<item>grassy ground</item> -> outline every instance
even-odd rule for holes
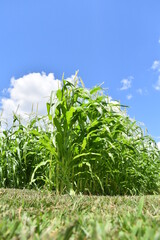
[[[142,197],[138,196],[130,197],[127,196],[123,197],[85,196],[77,195],[79,196],[67,195],[60,196],[44,191],[42,192],[30,190],[0,189],[0,239],[66,239],[94,239],[98,240],[103,239],[156,239],[160,239],[160,196],[148,196]]]

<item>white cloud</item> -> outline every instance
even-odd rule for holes
[[[145,88],[141,89],[143,88],[139,88],[135,91],[139,94],[142,95],[147,95],[148,94],[148,90]]]
[[[159,74],[158,80],[154,86],[152,86],[156,89],[154,90],[160,91],[160,76]]]
[[[160,39],[159,37],[158,43],[160,44]]]
[[[143,88],[139,88],[135,91],[139,94],[142,95],[148,95],[148,90],[145,88],[141,89]]]
[[[152,68],[154,70],[160,71],[160,61],[156,60],[153,62],[151,69]]]
[[[120,89],[121,90],[126,90],[132,87],[131,86],[131,85],[133,77],[128,77],[130,78],[123,79],[121,80],[122,86]]]
[[[41,115],[45,115],[47,112],[46,107],[46,103],[49,99],[50,97],[51,91],[56,91],[60,86],[61,88],[61,80],[55,79],[54,74],[50,72],[47,76],[44,72],[42,73],[31,73],[22,77],[17,79],[13,78],[11,79],[9,88],[2,91],[3,94],[7,93],[7,96],[9,93],[9,98],[2,97],[0,101],[0,107],[3,113],[2,118],[5,122],[7,120],[10,126],[13,114],[13,112],[18,112],[16,113],[24,118],[27,118],[30,113],[31,113],[33,107],[33,112],[36,112],[38,108],[38,114]],[[70,76],[72,77],[66,78],[67,81],[74,82],[74,80],[78,80],[78,77],[75,75]]]
[[[152,69],[155,71],[158,71],[159,74],[158,79],[155,85],[153,85],[154,89],[158,91],[160,91],[160,61],[156,60],[155,60],[152,65]]]
[[[160,142],[157,142],[158,149],[160,150]]]
[[[132,94],[130,94],[126,96],[129,101],[132,97],[133,98]]]
[[[137,94],[138,92],[141,96],[143,92],[143,91],[140,87],[138,90],[137,88]]]
[[[51,91],[53,90],[57,90],[60,85],[60,80],[56,79],[55,78],[53,73],[49,73],[47,76],[45,73],[31,73],[29,74],[24,76],[18,79],[12,78],[11,81],[10,87],[8,90],[9,94],[9,98],[4,98],[4,96],[1,100],[1,108],[3,111],[3,119],[12,119],[13,113],[14,112],[18,109],[18,114],[19,114],[23,117],[24,117],[28,116],[25,114],[30,114],[33,106],[33,109],[35,113],[38,105],[38,113],[41,114],[46,114],[46,103],[48,100],[50,96]]]

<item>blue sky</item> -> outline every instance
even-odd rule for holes
[[[155,137],[156,141],[160,141],[160,117],[159,109],[160,101],[160,4],[159,0],[138,1],[132,0],[63,0],[27,0],[16,0],[12,1],[6,0],[0,0],[0,91],[1,107],[5,107],[4,101],[8,97],[8,102],[11,106],[13,102],[9,101],[15,99],[17,88],[21,92],[19,85],[15,81],[18,79],[24,80],[25,86],[28,90],[28,97],[30,91],[36,94],[39,91],[43,92],[41,84],[36,85],[42,75],[33,75],[43,72],[44,81],[49,78],[61,79],[63,72],[67,78],[73,75],[79,68],[79,75],[83,80],[87,88],[104,82],[104,87],[109,89],[108,93],[113,99],[118,100],[122,103],[130,106],[128,113],[138,121],[144,122],[150,134]],[[30,77],[30,84],[26,87],[27,82],[25,76]],[[50,79],[48,83],[48,89],[52,86]],[[15,92],[10,91],[11,88],[16,88]],[[54,76],[50,75],[54,72]]]

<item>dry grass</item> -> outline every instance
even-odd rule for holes
[[[91,196],[77,195],[73,196],[69,195],[59,195],[46,191],[23,190],[7,189],[0,189],[0,239],[54,239],[81,239],[138,239],[160,239],[160,196],[147,196],[143,197],[139,196],[108,197],[102,196]]]

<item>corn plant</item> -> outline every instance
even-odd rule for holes
[[[32,173],[35,168],[43,159],[47,157],[45,150],[41,148],[38,141],[35,136],[30,134],[31,130],[35,130],[43,134],[43,130],[36,125],[38,121],[36,117],[30,120],[27,125],[23,125],[20,118],[14,114],[13,120],[13,124],[10,129],[4,130],[2,135],[0,139],[0,177],[1,187],[13,187],[17,188],[28,187],[30,182]],[[37,176],[37,180],[42,176]]]
[[[36,115],[30,119],[25,126],[18,117],[14,116],[13,126],[8,130],[4,130],[0,138],[0,171],[1,187],[46,187],[59,193],[72,192],[92,194],[120,195],[129,194],[137,194],[141,193],[146,194],[157,192],[159,191],[160,175],[159,176],[160,164],[160,154],[155,142],[151,137],[143,133],[142,129],[136,121],[130,119],[126,112],[126,107],[115,101],[111,101],[109,97],[105,95],[103,90],[99,85],[89,90],[85,88],[82,81],[80,86],[77,81],[71,83],[63,79],[61,87],[55,92],[51,93],[50,100],[47,104],[47,118],[44,116],[40,118]]]
[[[51,95],[50,103],[47,103],[48,116],[53,128],[52,141],[45,135],[39,137],[41,143],[51,154],[50,160],[41,163],[37,169],[42,166],[48,165],[48,168],[52,168],[51,174],[48,177],[50,184],[57,192],[61,193],[72,190],[85,193],[104,194],[136,194],[140,192],[147,193],[152,193],[159,190],[159,152],[153,139],[144,135],[142,130],[138,124],[130,119],[122,108],[118,102],[110,102],[108,97],[103,94],[101,87],[96,87],[90,90],[64,80],[62,88],[57,91],[55,96]],[[34,173],[32,178],[35,179]],[[54,106],[54,111],[51,110]]]

